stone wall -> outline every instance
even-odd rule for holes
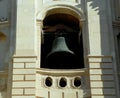
[[[36,58],[34,57],[28,57],[26,58],[13,58],[13,73],[12,77],[13,75],[12,84],[12,98],[35,98],[35,72]]]

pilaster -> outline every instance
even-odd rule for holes
[[[115,79],[113,65],[112,56],[88,56],[89,68],[90,81],[91,93],[91,97],[94,98],[116,98],[115,82],[114,79]]]
[[[17,0],[17,13],[16,28],[16,47],[15,51],[16,49],[15,55],[28,56],[28,55],[32,56],[30,55],[35,55],[35,43],[36,45],[35,40],[36,33],[35,26],[35,2],[34,0],[28,1],[30,0]]]
[[[102,1],[96,0],[86,0],[87,2],[87,11],[88,27],[89,41],[90,53],[88,57],[89,69],[90,81],[91,93],[91,97],[94,98],[116,98],[116,85],[114,68],[113,51],[111,47],[112,47],[112,43],[110,40],[112,35],[112,30],[110,29],[112,24],[110,22],[111,17],[109,8],[107,6],[108,2],[107,0],[100,2]]]

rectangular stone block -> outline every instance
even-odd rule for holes
[[[23,95],[23,89],[12,89],[12,95],[21,95],[19,94]]]
[[[99,80],[103,81],[108,80],[106,81],[111,81],[112,80],[113,81],[114,80],[114,76],[112,75],[90,75],[90,80],[94,80],[98,81],[96,80],[101,81]]]
[[[107,82],[101,81],[97,82],[99,81],[93,81],[95,82],[91,81],[90,83],[91,85],[91,89],[93,87],[97,88],[106,87],[115,87],[114,82]]]
[[[36,58],[15,58],[14,57],[13,62],[36,62]]]
[[[35,66],[36,63],[26,63],[25,66],[25,68],[35,68],[36,64]]]
[[[77,98],[76,93],[77,92],[71,92],[67,93],[64,93],[64,98]],[[84,96],[79,96],[82,97]]]
[[[100,88],[102,89],[92,89],[91,91],[92,95],[115,95],[116,93],[115,94],[115,89],[108,89],[102,88],[104,89]],[[106,98],[106,97],[105,96],[105,98]]]
[[[109,68],[112,68],[112,63],[89,63],[89,67],[92,68],[105,68],[103,69],[107,68],[105,69]]]
[[[112,62],[112,58],[104,58],[100,57],[102,58],[90,58],[88,59],[90,63],[91,62]]]
[[[37,88],[36,92],[36,96],[38,96],[38,98],[40,97],[41,98],[48,98],[48,90],[43,89],[39,89],[39,91]]]
[[[35,88],[32,89],[30,88],[26,89],[25,90],[25,95],[28,94],[26,95],[31,94],[35,94]]]
[[[15,80],[19,81],[17,80],[24,80],[24,75],[13,75],[13,81]]]
[[[62,98],[62,93],[58,91],[51,91],[50,94],[50,98]],[[66,98],[65,96],[64,98]],[[69,98],[69,97],[68,96],[68,98]]]
[[[13,63],[13,68],[24,68],[24,63]]]
[[[111,69],[90,69],[90,74],[94,74],[94,75],[98,74],[96,75],[103,75],[101,74],[105,75],[103,74],[107,75],[111,74],[109,75],[113,74],[113,70]]]
[[[13,69],[13,74],[22,74],[20,75],[25,74],[35,74],[35,69]]]
[[[25,80],[35,80],[35,77],[37,76],[33,75],[25,75]]]
[[[24,88],[27,87],[28,88],[35,87],[35,82],[33,81],[34,82],[30,81],[22,81],[24,82],[21,81],[19,82],[13,82],[13,88],[22,88],[20,87]]]

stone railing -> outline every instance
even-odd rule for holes
[[[8,73],[3,71],[0,71],[0,91],[2,91],[6,90],[7,86],[7,81]]]
[[[36,98],[81,98],[85,97],[83,98],[88,98],[90,95],[88,87],[88,82],[86,85],[86,81],[88,76],[88,70],[87,68],[79,69],[49,69],[40,68],[36,69],[36,93],[37,91],[36,96]]]

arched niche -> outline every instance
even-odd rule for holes
[[[81,11],[74,7],[75,8],[71,7],[58,5],[56,6],[49,7],[49,8],[44,10],[39,13],[38,12],[37,18],[37,22],[40,21],[41,23],[41,29],[42,35],[41,33],[42,39],[41,50],[40,52],[41,58],[40,68],[60,69],[77,69],[84,68],[84,57],[83,48],[82,31],[82,24],[85,19],[85,18]],[[53,47],[53,43],[55,39],[54,33],[57,32],[57,29],[61,29],[61,28],[66,30],[66,31],[69,36],[64,36],[67,41],[66,44],[69,50],[70,50],[75,53],[76,56],[77,54],[77,60],[78,62],[76,66],[73,65],[69,66],[70,63],[69,62],[67,67],[66,67],[59,65],[58,67],[52,66],[50,63],[50,67],[46,62],[47,62],[46,60],[47,56],[51,51]],[[56,61],[55,66],[57,63]],[[79,45],[80,44],[82,45]]]
[[[45,17],[52,14],[61,13],[67,14],[71,15],[75,17],[80,21],[78,22],[83,21],[85,21],[85,15],[83,14],[83,10],[80,8],[78,8],[72,5],[73,4],[68,5],[64,4],[57,4],[55,5],[51,5],[43,7],[43,9],[39,11],[38,12],[36,15],[37,22],[38,21],[43,21]]]

